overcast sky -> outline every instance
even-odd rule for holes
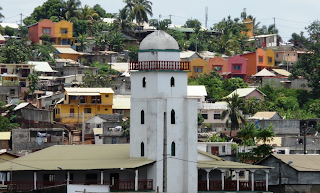
[[[212,0],[151,0],[153,3],[153,18],[158,19],[160,14],[162,15],[161,19],[168,19],[170,14],[173,24],[183,25],[187,19],[198,19],[205,27],[205,8],[208,7],[208,20],[207,27],[209,28],[229,15],[233,18],[239,17],[245,7],[248,15],[253,15],[261,24],[259,26],[273,24],[275,17],[276,26],[279,30],[280,34],[284,40],[288,40],[293,32],[299,33],[301,31],[312,22],[319,19],[320,1],[316,0],[271,0],[267,1],[253,0],[226,0],[222,1]],[[30,15],[35,7],[42,5],[45,0],[0,0],[0,6],[4,9],[0,12],[5,16],[4,22],[9,22],[20,23],[20,18],[19,14],[23,13],[23,18]],[[82,6],[86,5],[92,6],[99,3],[107,12],[116,13],[125,5],[122,0],[81,0]]]

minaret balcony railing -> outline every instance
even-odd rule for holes
[[[190,64],[189,62],[175,61],[140,61],[138,62],[131,62],[129,65],[129,70],[143,70],[141,71],[148,70],[172,70],[179,71],[190,70]]]

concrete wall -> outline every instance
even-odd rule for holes
[[[292,120],[283,119],[279,120],[259,120],[258,122],[259,126],[263,128],[267,128],[271,123],[273,126],[272,130],[274,131],[277,136],[286,135],[299,135],[300,133],[300,121],[298,120]]]
[[[64,137],[63,133],[64,129],[60,128],[49,128],[45,129],[37,128],[32,128],[28,129],[13,129],[12,132],[12,145],[13,151],[28,150],[36,150],[41,149],[55,145],[63,145],[64,143]],[[41,139],[41,143],[39,146],[37,139],[37,132],[46,133],[46,134],[50,134],[50,137],[42,137]]]
[[[43,122],[52,123],[53,121],[53,112],[52,110],[48,110],[34,109],[23,108],[22,110],[21,108],[21,115],[24,123],[26,120],[27,122],[31,121],[32,122]]]
[[[85,190],[88,192],[110,192],[110,190],[109,185],[76,185],[71,184],[67,185],[67,192],[70,193],[74,193],[83,192]]]
[[[307,86],[308,84],[307,80],[302,78],[300,79],[289,80],[292,81],[287,83],[280,81],[289,81],[288,78],[271,78],[265,77],[263,78],[262,79],[262,86],[264,86],[267,84],[268,84],[275,88],[280,88],[297,89],[304,89],[310,91],[311,91],[311,88]]]

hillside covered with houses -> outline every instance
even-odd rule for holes
[[[0,6],[0,167],[1,190],[32,191],[49,189],[65,193],[81,191],[104,192],[151,191],[172,193],[213,191],[260,192],[310,192],[309,188],[319,190],[319,162],[320,142],[318,134],[320,128],[319,41],[320,23],[316,20],[305,27],[309,35],[293,33],[288,43],[283,41],[275,25],[263,25],[245,11],[236,18],[227,17],[206,29],[198,19],[187,19],[184,25],[176,25],[169,19],[152,19],[152,2],[145,0],[123,1],[123,8],[116,13],[107,13],[102,5],[82,5],[80,0],[47,0],[18,24],[1,22],[2,15]]]

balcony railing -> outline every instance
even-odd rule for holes
[[[220,180],[210,180],[209,185],[209,191],[222,191],[222,181]],[[228,180],[224,181],[224,191],[237,191],[237,181],[233,180]],[[239,191],[252,191],[252,185],[251,181],[239,181]],[[266,189],[266,182],[264,181],[254,181],[254,191],[265,191]],[[199,181],[198,184],[198,191],[207,191],[207,182],[205,181]]]
[[[110,185],[110,189],[113,190],[117,190],[134,191],[135,189],[135,180],[129,180],[131,179],[127,180],[114,180],[113,183],[109,180],[104,180],[103,183],[105,185]],[[27,191],[34,190],[34,182],[32,181],[15,181],[11,182],[9,181],[5,181],[5,185],[10,185],[12,184],[13,189],[17,191]],[[67,183],[66,181],[37,181],[36,185],[38,189],[42,189],[47,187],[51,187],[68,184]],[[138,190],[153,190],[153,180],[149,179],[140,179],[142,180],[138,180]],[[101,184],[100,180],[94,180],[74,181],[70,180],[69,184],[73,184],[92,185],[99,185]]]
[[[176,70],[181,71],[186,70],[190,70],[190,64],[189,62],[171,61],[141,61],[139,62],[131,62],[129,65],[129,70]]]

